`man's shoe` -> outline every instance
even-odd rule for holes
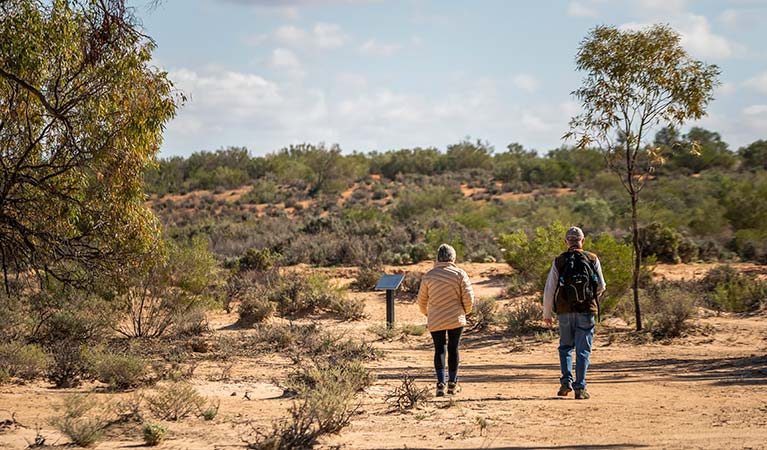
[[[436,391],[436,395],[437,397],[441,397],[445,396],[445,384],[443,383],[437,383]]]
[[[461,390],[460,384],[459,386],[457,382],[451,382],[449,381],[447,385],[447,394],[452,395],[459,393]]]
[[[591,397],[585,388],[582,389],[575,389],[575,399],[588,399]]]
[[[572,385],[569,383],[565,384],[561,384],[559,391],[557,393],[558,396],[564,397],[568,395],[572,390]]]

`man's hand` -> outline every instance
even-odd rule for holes
[[[553,319],[551,318],[545,318],[544,321],[547,327],[551,327],[553,322]]]

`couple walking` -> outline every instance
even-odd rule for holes
[[[597,300],[606,287],[598,257],[594,254],[583,250],[584,234],[579,227],[571,227],[565,234],[566,251],[554,259],[545,286],[543,304],[543,320],[550,327],[552,323],[552,310],[558,315],[560,339],[559,354],[561,372],[560,385],[557,395],[566,396],[575,389],[575,399],[588,399],[590,396],[586,389],[586,373],[589,363],[598,306]],[[427,325],[434,343],[434,365],[437,377],[436,396],[453,395],[461,391],[458,383],[459,345],[467,314],[471,312],[474,301],[474,293],[468,274],[455,265],[456,255],[454,248],[443,243],[438,249],[436,262],[433,269],[424,274],[418,294],[418,303],[421,313],[427,316]],[[576,356],[575,378],[572,371],[572,353],[574,349]]]

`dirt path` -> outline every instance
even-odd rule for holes
[[[433,387],[431,340],[428,334],[374,343],[386,356],[369,365],[379,379],[360,396],[362,411],[340,435],[323,441],[323,448],[370,449],[450,449],[679,448],[767,448],[767,317],[740,318],[711,316],[698,321],[703,332],[665,344],[637,344],[626,328],[599,326],[589,376],[590,401],[556,398],[558,383],[557,343],[553,334],[515,338],[498,331],[467,335],[463,341],[460,379],[464,391],[452,398],[431,399],[418,409],[405,413],[391,412],[384,399],[406,372],[416,378],[420,386]],[[171,431],[163,449],[218,449],[241,448],[250,422],[265,431],[273,420],[283,417],[291,403],[274,383],[291,371],[291,361],[277,355],[235,360],[227,380],[221,380],[222,364],[208,361],[197,368],[192,382],[205,396],[221,401],[220,415],[210,423],[197,418],[166,424]],[[22,386],[0,385],[0,424],[14,412],[18,421],[29,428],[0,426],[0,448],[23,448],[34,439],[36,423],[49,444],[67,442],[47,423],[67,393],[96,391],[98,396],[115,398],[88,384],[76,390],[55,390],[42,382]],[[350,323],[327,319],[322,324],[339,333],[377,339],[367,328],[385,317],[385,302],[382,294],[364,293],[369,320]],[[469,265],[470,273],[480,296],[498,295],[504,284],[492,275],[508,270],[502,265]],[[138,425],[114,432],[98,449],[124,449],[142,446]],[[230,327],[236,316],[219,313],[213,317],[214,337],[248,332]],[[398,322],[424,323],[414,303],[399,299],[396,312]],[[340,278],[349,277],[349,270],[339,269]]]

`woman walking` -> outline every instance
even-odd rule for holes
[[[467,273],[455,265],[456,254],[455,249],[449,245],[442,243],[437,252],[437,259],[434,267],[423,276],[418,295],[418,302],[421,313],[427,316],[427,325],[435,346],[434,363],[437,379],[436,396],[444,396],[447,380],[447,393],[451,395],[456,394],[460,391],[457,381],[458,377],[459,355],[458,348],[463,328],[466,324],[466,315],[471,312],[474,300],[473,289]],[[448,373],[446,378],[445,367],[446,352]]]

